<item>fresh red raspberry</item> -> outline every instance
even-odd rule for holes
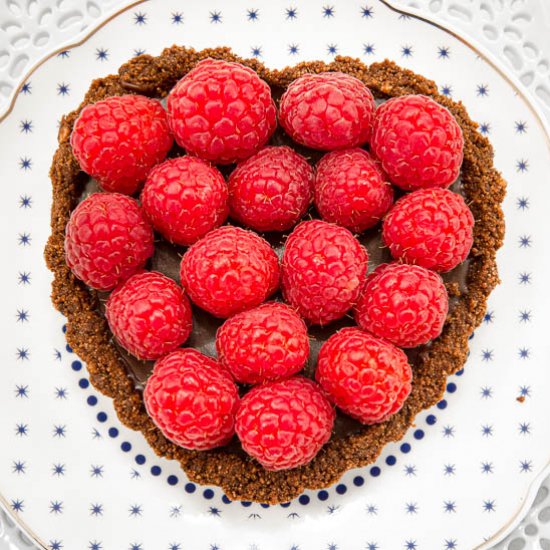
[[[146,215],[156,229],[169,241],[179,245],[191,245],[211,230],[220,226],[228,216],[228,189],[222,174],[207,162],[192,156],[185,156],[168,160],[156,167],[150,172],[141,194],[141,202]]]
[[[303,145],[320,150],[329,150],[361,146],[369,140],[376,106],[372,93],[361,81],[350,75],[338,72],[329,72],[318,74],[307,74],[297,79],[290,84],[281,99],[279,118],[280,124],[292,139]]]
[[[237,221],[258,231],[281,231],[289,229],[304,215],[311,202],[313,191],[313,170],[305,158],[286,146],[266,147],[237,167],[229,177],[229,203],[231,216]]]
[[[230,371],[237,382],[248,384],[254,384],[289,377],[298,372],[304,367],[309,355],[309,340],[306,326],[300,317],[287,305],[275,302],[262,304],[257,308],[242,312],[230,318],[217,330],[216,345],[219,361]]]
[[[312,381],[299,376],[277,382],[268,383],[254,388],[243,397],[236,418],[236,432],[245,451],[268,470],[280,470],[289,469],[304,465],[311,461],[330,437],[335,417],[335,411],[319,386]]]
[[[461,129],[453,115],[445,108],[427,96],[419,95],[409,95],[392,98],[377,108],[372,132],[371,149],[380,160],[384,169],[394,184],[405,190],[439,187],[445,188],[452,184],[458,177],[463,158],[463,137]]]
[[[405,262],[442,272],[451,270],[466,259],[473,244],[473,233],[474,219],[472,213],[461,196],[446,189],[426,189],[413,192],[400,199],[390,211],[383,223],[383,238],[393,257]]]
[[[276,108],[268,85],[252,70],[238,63],[209,59],[202,61],[178,82],[168,96],[167,103],[170,126],[178,144],[189,152],[207,160],[222,164],[232,163],[248,158],[265,144],[275,129],[276,123]]]
[[[355,319],[361,328],[400,347],[409,348],[424,344],[437,337],[441,333],[448,311],[448,296],[442,279],[438,274],[419,266],[393,263],[380,265],[368,278],[361,296],[356,306]]]
[[[106,317],[111,331],[123,348],[141,360],[155,360],[174,350],[186,341],[192,330],[192,313],[190,304],[182,289],[173,280],[158,272],[143,272],[134,275],[111,293],[106,305]]]
[[[279,276],[278,258],[268,243],[255,233],[231,226],[225,226],[212,231],[188,249],[182,259],[180,272],[182,284],[193,302],[216,317],[225,318],[245,310],[258,306],[278,288]]]
[[[377,161],[364,150],[359,148],[331,152],[321,158],[316,167],[315,186],[315,206],[324,220],[344,226],[354,232],[360,233],[376,224],[390,208],[393,203],[393,189],[390,182]]]
[[[155,363],[153,372],[147,382],[143,395],[146,408],[153,421],[167,438],[182,447],[195,450],[207,450],[227,444],[234,435],[235,417],[239,404],[238,389],[227,371],[220,366],[218,362],[193,349],[177,349]]]
[[[120,194],[95,193],[84,200],[74,209],[66,226],[65,241],[65,254],[67,264],[75,276],[94,289],[106,291],[111,290],[121,282],[143,268],[147,260],[153,253],[153,230],[136,200]]]
[[[411,390],[412,371],[405,353],[393,345],[358,329],[349,327],[341,330],[330,337],[323,345],[319,353],[316,378],[328,395],[330,400],[343,411],[364,424],[371,424],[383,422],[402,408],[404,402]]]
[[[70,140],[73,151],[83,171],[96,178],[105,191],[119,192],[130,195],[136,192],[153,166],[163,161],[173,142],[165,110],[158,101],[138,95],[124,95],[111,97],[86,106],[82,111],[75,123]]]
[[[313,220],[300,223],[287,239],[282,262],[282,288],[284,299],[295,308],[302,317],[314,324],[323,325],[340,318],[356,303],[366,278],[368,257],[367,252],[347,229],[319,220]]]

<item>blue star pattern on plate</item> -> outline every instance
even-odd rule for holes
[[[292,6],[293,7],[286,8],[285,12],[286,14],[286,19],[293,20],[297,18],[298,14],[298,12],[296,8]]]
[[[529,209],[529,198],[527,197],[519,197],[516,202],[518,210],[525,210]]]
[[[105,61],[109,58],[109,54],[107,49],[103,48],[98,48],[95,53],[96,59],[100,61]]]
[[[538,138],[537,125],[527,109],[496,113],[494,105],[503,94],[493,76],[481,72],[458,80],[465,53],[462,45],[447,35],[421,36],[408,32],[415,20],[390,11],[376,0],[350,4],[325,2],[260,4],[253,2],[239,4],[211,3],[195,8],[170,0],[159,10],[154,1],[124,13],[124,41],[115,41],[106,28],[85,47],[62,51],[54,61],[61,69],[45,82],[39,71],[22,86],[19,100],[29,105],[12,113],[13,140],[19,143],[7,161],[17,172],[17,183],[9,200],[16,222],[7,237],[18,253],[8,278],[15,297],[5,313],[17,336],[6,350],[15,375],[6,386],[6,399],[15,410],[6,427],[13,451],[6,461],[7,476],[18,486],[7,495],[13,509],[27,517],[38,507],[20,481],[41,474],[50,485],[48,497],[40,503],[41,512],[55,523],[43,539],[54,550],[71,548],[148,550],[146,530],[153,515],[141,490],[148,484],[169,491],[161,514],[179,530],[187,515],[199,514],[205,525],[226,525],[238,518],[266,527],[275,516],[299,529],[306,516],[321,515],[327,523],[347,516],[350,499],[364,499],[360,511],[373,529],[357,546],[369,550],[388,548],[466,548],[473,546],[449,526],[427,542],[419,527],[398,534],[391,544],[375,530],[391,513],[422,526],[428,510],[437,509],[439,521],[472,519],[474,512],[487,523],[500,514],[505,504],[500,494],[489,487],[503,476],[529,481],[541,464],[531,446],[514,455],[510,467],[495,450],[504,433],[511,433],[518,445],[530,445],[544,429],[529,409],[543,393],[531,370],[543,354],[531,335],[546,309],[533,300],[546,276],[536,264],[534,251],[542,255],[544,238],[534,220],[540,213],[541,202],[537,186],[539,155],[529,149],[526,137]],[[48,163],[36,144],[55,134],[60,117],[80,101],[84,82],[72,75],[73,62],[93,78],[116,59],[156,52],[166,45],[183,41],[192,46],[197,29],[220,45],[230,40],[235,28],[247,29],[239,55],[258,58],[269,65],[277,54],[282,65],[296,63],[307,57],[331,59],[337,55],[360,57],[368,64],[389,57],[405,67],[428,60],[441,94],[464,101],[483,134],[494,140],[513,140],[513,151],[502,170],[509,182],[507,212],[516,223],[509,226],[507,243],[521,259],[501,278],[511,302],[507,308],[495,297],[472,341],[469,368],[450,378],[446,395],[434,409],[419,417],[407,437],[382,453],[376,464],[348,474],[331,488],[308,492],[282,507],[232,502],[217,488],[205,488],[189,482],[175,464],[159,461],[143,442],[137,441],[120,425],[108,399],[94,391],[85,368],[63,341],[49,342],[45,350],[35,337],[44,318],[33,296],[49,294],[49,282],[43,280],[42,248],[47,234],[37,220],[47,220],[48,198],[43,181]],[[77,508],[64,493],[64,484],[85,484],[93,490],[79,505],[85,519],[97,526],[111,520],[112,514],[124,515],[136,533],[127,533],[118,545],[84,525],[77,544],[61,526]],[[400,495],[395,513],[376,490],[398,478],[400,487],[413,487],[430,474],[439,480],[434,508],[418,493]],[[189,542],[175,530],[159,536],[158,548],[183,550]],[[477,478],[487,484],[487,490],[469,502],[456,487]],[[455,414],[467,392],[470,406],[481,412],[470,426]],[[47,462],[40,464],[29,450],[40,435],[50,441]],[[324,534],[318,548],[346,550],[338,532]],[[217,534],[201,541],[205,549],[235,550]],[[122,504],[103,496],[120,483],[129,491]],[[506,397],[513,411],[509,426],[495,412]],[[468,458],[454,450],[470,436],[478,442]],[[421,453],[427,448],[439,456],[433,470],[427,469]],[[509,362],[517,369],[506,392],[501,382]],[[302,550],[308,539],[287,540],[283,550]],[[30,412],[41,399],[47,400],[43,421]],[[265,550],[262,540],[246,541],[243,550]],[[51,107],[52,115],[30,107],[36,98]],[[317,40],[310,38],[306,25],[324,27]],[[85,463],[77,464],[70,448],[86,451]],[[501,337],[512,324],[514,335],[505,349]],[[120,457],[112,463],[105,459],[106,451],[115,449]],[[273,40],[268,25],[280,25],[280,36]],[[44,376],[41,382],[29,374],[41,367]],[[167,37],[151,38],[161,25]],[[391,39],[384,27],[395,30]]]
[[[363,18],[369,19],[373,17],[374,15],[374,10],[372,6],[368,5],[364,5],[361,9],[361,14]]]
[[[477,96],[480,97],[485,97],[489,95],[489,93],[488,86],[485,84],[479,84],[476,89]]]
[[[20,121],[20,131],[23,133],[27,134],[32,132],[33,130],[33,122],[30,120],[25,119]]]
[[[22,461],[14,461],[13,464],[12,469],[13,467],[13,472],[19,474],[25,474],[26,472],[26,463]]]
[[[16,355],[18,360],[28,360],[30,355],[28,348],[17,348]]]
[[[19,161],[19,165],[20,169],[24,171],[31,170],[32,166],[32,160],[26,156],[22,157],[21,157]]]
[[[492,388],[488,386],[483,386],[480,391],[481,397],[483,399],[489,399],[493,397],[493,392]]]
[[[31,273],[29,272],[23,271],[18,273],[18,283],[21,285],[29,285],[31,282]]]
[[[70,85],[64,82],[62,82],[57,85],[57,91],[58,95],[62,96],[66,96],[69,95],[70,91]]]
[[[55,395],[56,399],[67,399],[68,392],[66,388],[62,388],[56,387],[55,390]]]
[[[147,14],[143,12],[136,12],[134,15],[134,23],[137,25],[145,25],[147,22]]]
[[[367,504],[366,509],[367,514],[372,516],[373,515],[377,515],[378,513],[378,509],[376,505],[372,504]]]
[[[528,460],[523,460],[521,461],[520,462],[520,471],[523,473],[531,472],[533,468],[533,466],[532,461]]]
[[[453,501],[445,501],[443,504],[443,508],[445,513],[456,513],[456,503]]]
[[[447,476],[454,476],[456,473],[456,466],[453,464],[445,464],[443,470],[444,468],[444,475]]]
[[[516,163],[516,168],[517,172],[523,173],[528,171],[529,167],[529,163],[528,160],[524,159],[519,159]]]
[[[363,53],[366,55],[373,55],[375,52],[375,48],[374,44],[370,43],[365,43],[367,44],[363,44]]]
[[[517,121],[513,124],[515,124],[515,129],[516,133],[521,134],[525,134],[527,131],[527,125],[525,121]]]
[[[496,508],[495,501],[493,500],[484,500],[483,503],[483,510],[487,512],[494,512]]]
[[[98,478],[103,477],[103,473],[104,467],[102,466],[96,465],[92,465],[90,469],[90,473],[91,477],[93,477]]]
[[[55,514],[59,514],[63,513],[63,503],[59,501],[51,501],[49,506],[50,512],[51,513]]]
[[[223,18],[223,17],[220,11],[211,11],[210,14],[210,21],[215,24],[220,23],[222,22]]]
[[[15,393],[16,397],[21,398],[28,398],[29,396],[29,389],[28,385],[17,385],[15,389]]]
[[[180,12],[172,12],[171,17],[171,22],[176,25],[179,25],[183,23],[184,18],[182,13]]]
[[[25,208],[23,209],[31,208],[32,204],[32,199],[30,196],[26,195],[21,195],[19,201],[20,208]]]
[[[482,123],[480,126],[480,131],[483,135],[487,135],[491,133],[491,124],[489,123]]]
[[[24,501],[23,500],[15,499],[16,500],[12,500],[10,504],[13,511],[18,513],[23,511],[25,507]]]
[[[292,43],[288,45],[288,53],[291,55],[297,55],[299,52],[299,48],[298,44],[294,43]]]
[[[52,465],[52,475],[55,476],[60,477],[65,475],[65,472],[66,468],[65,464],[59,463]]]
[[[443,437],[447,438],[451,438],[455,436],[455,427],[450,425],[447,425],[443,427],[442,431]]]
[[[447,84],[442,86],[440,91],[444,96],[451,97],[452,95],[452,87],[449,85]]]
[[[518,276],[520,284],[525,285],[530,284],[532,281],[532,273],[522,272]]]

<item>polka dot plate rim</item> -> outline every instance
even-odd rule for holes
[[[542,367],[549,351],[541,335],[550,296],[541,284],[547,266],[543,233],[544,168],[549,165],[548,133],[537,109],[495,60],[443,30],[390,8],[380,0],[364,2],[257,3],[240,0],[229,6],[220,1],[179,3],[150,0],[122,11],[76,48],[68,48],[48,60],[25,81],[13,109],[0,126],[4,147],[0,154],[10,185],[1,207],[3,256],[13,259],[2,275],[9,292],[1,315],[3,332],[9,336],[1,350],[5,367],[0,404],[0,438],[8,444],[0,459],[0,494],[6,510],[45,548],[130,548],[281,549],[412,548],[483,548],[504,537],[527,509],[547,468],[549,450],[543,448],[548,429],[543,422],[545,377]],[[417,424],[402,441],[388,446],[375,465],[348,473],[336,485],[323,491],[308,491],[288,505],[267,507],[249,503],[232,503],[217,489],[190,484],[175,464],[156,458],[141,437],[119,424],[110,401],[91,388],[85,368],[63,341],[63,319],[49,304],[49,275],[42,262],[42,248],[48,233],[50,191],[47,173],[55,145],[56,121],[79,103],[92,78],[112,72],[129,57],[144,50],[153,54],[175,42],[190,46],[228,45],[244,57],[257,56],[269,67],[288,65],[306,59],[331,59],[337,54],[359,57],[366,63],[388,57],[436,81],[443,92],[463,101],[495,146],[495,162],[510,184],[505,208],[508,224],[507,241],[499,256],[503,284],[492,294],[485,320],[472,339],[471,356],[464,371],[450,378],[445,400],[417,418]]]

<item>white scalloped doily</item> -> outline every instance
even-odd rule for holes
[[[426,15],[444,24],[448,22],[460,30],[463,36],[474,38],[507,64],[538,101],[550,119],[550,41],[548,37],[550,26],[550,0],[387,0],[388,4],[413,10],[420,15]],[[80,40],[125,5],[137,3],[129,0],[0,0],[0,117],[3,115],[24,78],[35,65],[50,54]],[[550,477],[542,485],[531,510],[515,532],[495,548],[503,550],[550,550]],[[15,524],[0,510],[0,550],[14,550],[32,548],[32,544],[26,536],[18,531]]]
[[[550,119],[550,1],[546,0],[389,0],[388,4],[409,9],[421,15],[425,14],[436,18],[443,23],[449,22],[464,32],[463,36],[473,37],[509,66],[523,84],[539,102]]]
[[[11,102],[20,84],[28,73],[38,62],[65,45],[73,42],[107,19],[122,6],[134,3],[127,0],[0,0],[0,119]]]

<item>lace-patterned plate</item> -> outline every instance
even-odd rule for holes
[[[1,275],[6,291],[0,318],[2,333],[7,335],[0,350],[3,368],[0,392],[0,437],[4,444],[0,459],[0,493],[7,509],[45,548],[128,549],[291,550],[408,548],[421,549],[486,547],[507,535],[536,494],[535,485],[547,463],[550,426],[547,421],[548,359],[547,328],[550,296],[545,284],[550,268],[546,207],[548,195],[544,182],[550,160],[547,133],[537,112],[499,71],[461,41],[437,27],[393,11],[380,1],[335,3],[311,2],[294,6],[281,1],[253,6],[243,0],[230,4],[213,0],[207,3],[152,0],[123,12],[81,45],[47,61],[26,81],[10,115],[0,124],[1,158],[5,194],[0,206],[0,254],[9,260]],[[465,369],[449,380],[447,397],[436,407],[418,417],[416,426],[401,442],[388,446],[376,465],[347,473],[336,486],[320,491],[309,491],[288,505],[271,507],[227,501],[218,488],[200,487],[187,482],[175,464],[157,459],[140,436],[119,425],[110,402],[91,389],[84,366],[64,344],[63,320],[49,305],[49,277],[41,256],[49,230],[50,188],[47,173],[55,144],[56,124],[61,115],[75,107],[93,78],[112,71],[133,54],[145,50],[154,54],[175,42],[200,48],[222,44],[232,46],[240,56],[259,56],[268,66],[279,67],[307,59],[330,59],[338,53],[356,56],[368,62],[388,57],[436,81],[442,91],[462,101],[495,145],[495,163],[510,184],[506,201],[507,241],[499,256],[502,285],[493,293],[485,320],[471,341],[471,356]]]
[[[543,0],[392,0],[388,2],[395,7],[409,10],[416,15],[428,17],[452,25],[462,33],[481,41],[494,54],[508,62],[510,70],[540,103],[546,115],[550,118],[550,50],[547,36],[550,25],[550,3]]]

